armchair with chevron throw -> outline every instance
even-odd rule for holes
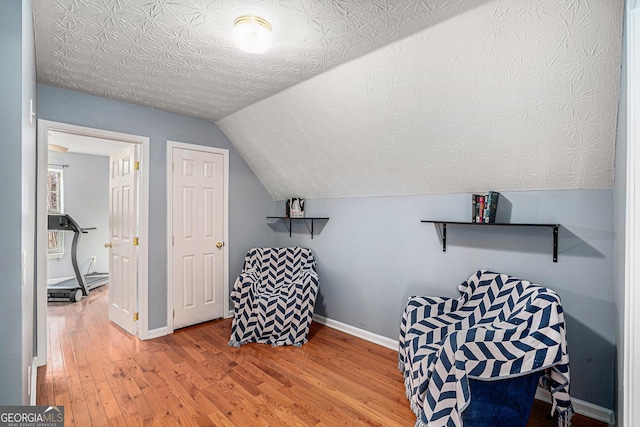
[[[312,320],[319,282],[314,257],[309,249],[297,247],[285,248],[253,248],[246,255],[243,270],[235,282],[231,295],[234,306],[234,316],[229,346],[239,347],[248,342],[266,343],[274,346],[291,345],[298,347],[307,342],[310,325]]]
[[[474,383],[487,384],[491,382],[507,384],[523,381],[535,384],[540,376],[542,385],[550,390],[553,401],[553,410],[557,409],[559,427],[569,426],[573,411],[569,394],[569,367],[563,310],[560,299],[554,291],[511,276],[480,270],[459,286],[462,296],[458,299],[434,297],[411,297],[406,305],[401,325],[399,348],[399,368],[404,374],[406,393],[417,419],[416,427],[491,425],[526,426],[536,386],[530,387],[529,401],[519,405],[526,413],[512,416],[501,422],[483,420],[478,423],[467,422],[465,415],[492,411],[503,416],[510,412],[495,408],[520,398],[491,391],[495,396],[479,395],[487,390],[487,386],[474,388]],[[479,411],[477,405],[484,405]]]

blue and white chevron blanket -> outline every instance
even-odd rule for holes
[[[237,279],[230,295],[234,305],[234,316],[229,346],[239,347],[248,342],[266,343],[274,346],[291,345],[298,347],[307,342],[319,284],[314,257],[310,249],[298,247],[284,248],[252,248],[246,255],[243,270]]]
[[[461,415],[470,402],[469,378],[490,380],[514,377],[537,371],[545,371],[541,382],[551,393],[553,400],[552,413],[558,410],[559,427],[569,426],[573,411],[569,394],[569,367],[563,310],[559,296],[552,290],[511,276],[480,270],[459,286],[461,297],[457,299],[434,297],[411,297],[407,303],[401,325],[399,348],[399,368],[404,374],[407,398],[417,418],[416,427],[463,426]]]

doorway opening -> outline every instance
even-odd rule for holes
[[[73,206],[79,218],[100,224],[79,223],[80,227],[93,228],[82,235],[85,241],[84,250],[77,260],[76,272],[94,274],[109,272],[109,289],[113,281],[125,281],[121,267],[114,267],[112,250],[104,247],[109,245],[113,235],[112,231],[114,216],[111,200],[117,191],[110,187],[114,170],[112,163],[114,153],[118,153],[118,168],[122,170],[145,164],[149,156],[149,138],[140,136],[43,120],[38,121],[37,176],[36,267],[37,289],[36,305],[37,317],[37,357],[39,367],[47,363],[48,324],[47,320],[48,284],[70,276],[67,263],[71,264],[71,238],[58,237],[61,248],[56,248],[59,252],[50,257],[51,239],[48,228],[48,184],[50,164],[62,170],[63,188],[69,189],[69,177],[64,178],[65,172],[75,179],[74,186],[82,188],[81,194],[70,195],[71,206],[63,206],[67,214],[75,215],[69,209]],[[127,220],[133,222],[136,241],[135,255],[130,259],[132,279],[125,282],[133,294],[136,321],[130,320],[134,327],[129,329],[120,325],[118,319],[112,321],[142,339],[148,338],[148,312],[147,308],[148,282],[148,168],[140,167],[136,170],[135,196],[128,198],[135,206]],[[123,160],[122,150],[137,154]],[[78,176],[83,170],[89,175],[78,183]],[[71,162],[75,165],[73,172],[71,167],[64,167]],[[50,151],[50,146],[60,151]],[[68,259],[63,259],[65,251]]]

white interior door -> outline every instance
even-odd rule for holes
[[[136,237],[137,227],[137,175],[136,171],[137,153],[137,146],[133,145],[110,155],[110,198],[109,202],[110,246],[109,269],[110,273],[109,294],[109,319],[131,334],[136,334],[134,315],[137,305],[137,276],[136,263],[137,241]]]
[[[173,147],[172,152],[173,171],[172,176],[172,236],[173,306],[174,310],[173,325],[175,329],[222,317],[224,313],[224,188],[224,158],[223,154]]]

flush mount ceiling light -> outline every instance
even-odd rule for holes
[[[254,15],[244,15],[235,19],[232,34],[233,40],[237,47],[245,51],[252,53],[265,53],[271,46],[273,41],[272,28],[271,24],[265,19]]]

